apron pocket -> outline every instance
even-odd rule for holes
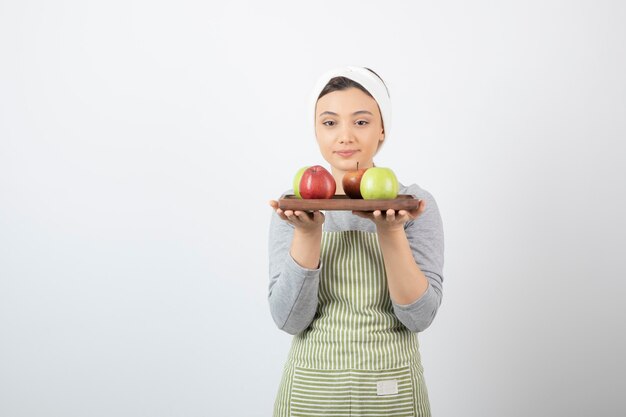
[[[296,417],[315,415],[330,416],[350,415],[350,371],[344,370],[311,369],[295,366],[290,401],[291,416]]]
[[[353,370],[354,380],[352,391],[351,411],[353,416],[366,415],[408,417],[415,417],[414,395],[411,368],[403,367],[385,370]],[[380,412],[375,414],[372,412]]]
[[[389,370],[339,370],[311,369],[295,366],[290,401],[291,417],[301,417],[313,415],[320,416],[355,416],[366,415],[371,417],[380,416],[415,417],[414,397],[411,371],[408,366]]]

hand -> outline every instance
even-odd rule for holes
[[[270,200],[269,204],[274,209],[281,219],[287,221],[298,229],[304,232],[320,231],[324,222],[325,218],[324,214],[319,211],[308,212],[299,210],[286,210],[284,211],[278,207],[278,202],[274,200]]]
[[[372,212],[358,211],[352,211],[352,213],[360,217],[372,220],[376,225],[378,231],[404,230],[404,224],[409,221],[415,219],[425,211],[425,200],[420,200],[418,208],[410,211],[404,210],[399,210],[396,214],[396,211],[392,209],[387,210],[384,216],[380,209]]]

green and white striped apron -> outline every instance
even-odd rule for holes
[[[294,336],[274,405],[274,417],[327,416],[410,416],[421,417],[430,416],[430,407],[421,363],[417,334],[410,331],[395,316],[389,295],[384,264],[376,233],[353,230],[334,232],[323,232],[321,252],[322,268],[320,276],[318,309],[309,328]]]

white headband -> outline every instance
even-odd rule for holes
[[[321,76],[317,81],[311,95],[310,99],[309,114],[308,119],[312,125],[314,138],[315,136],[315,119],[316,121],[315,108],[319,95],[330,79],[341,76],[348,78],[362,85],[373,97],[377,103],[381,114],[384,126],[385,142],[389,136],[391,124],[391,102],[388,90],[380,78],[370,71],[362,67],[350,66],[337,68],[328,71]]]

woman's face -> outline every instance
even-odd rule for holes
[[[345,90],[335,91],[325,95],[318,100],[315,113],[315,134],[323,157],[333,168],[334,173],[343,172],[356,169],[357,162],[359,162],[359,168],[368,168],[373,166],[373,158],[384,137],[381,114],[376,101],[358,88],[350,88]]]

